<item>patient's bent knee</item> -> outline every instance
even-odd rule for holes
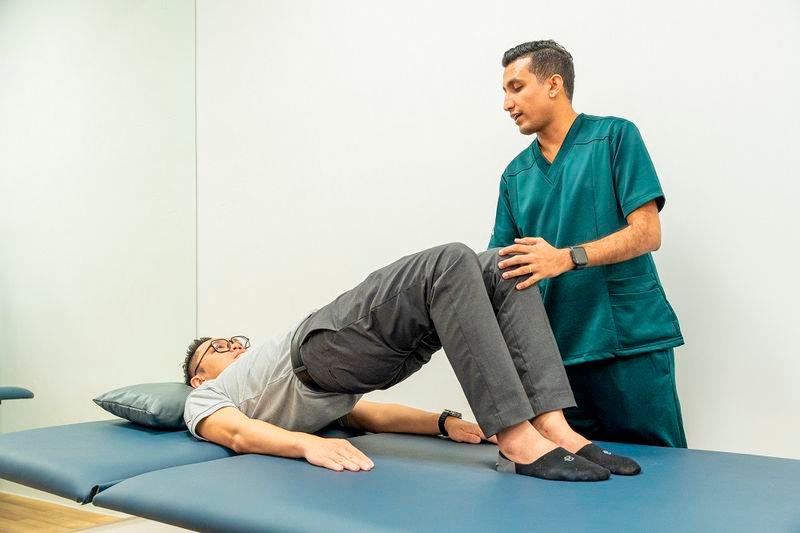
[[[476,255],[474,251],[470,247],[465,244],[458,242],[454,242],[446,244],[441,247],[442,253],[448,256],[453,257],[475,257]]]

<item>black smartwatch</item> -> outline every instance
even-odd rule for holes
[[[576,270],[584,269],[588,264],[588,256],[584,248],[579,246],[570,247],[570,254],[571,258]]]
[[[449,435],[445,427],[445,420],[449,417],[454,417],[460,419],[462,418],[462,414],[458,412],[447,409],[442,411],[442,412],[438,420],[438,425],[440,434],[444,436],[449,437]]]

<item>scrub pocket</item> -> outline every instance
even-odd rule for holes
[[[548,279],[542,290],[543,301],[548,314],[559,349],[564,360],[595,352],[606,353],[612,352],[616,345],[616,331],[609,308],[602,269],[594,268],[569,271],[557,277]]]
[[[680,335],[675,315],[668,303],[660,286],[652,274],[645,274],[626,278],[606,280],[620,347],[624,349],[655,344],[672,339]]]

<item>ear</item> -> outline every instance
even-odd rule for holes
[[[190,381],[190,385],[194,388],[196,388],[200,386],[205,380],[205,378],[199,375],[196,375],[192,377]]]
[[[553,74],[547,81],[547,90],[549,98],[556,98],[559,94],[563,92],[563,78],[558,74]]]

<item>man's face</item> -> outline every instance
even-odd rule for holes
[[[530,70],[531,57],[523,57],[511,63],[504,69],[503,82],[503,88],[505,95],[503,108],[511,117],[517,125],[521,133],[527,135],[540,131],[551,121],[554,99],[548,96],[548,92],[551,88],[549,79],[541,84]]]
[[[214,379],[226,368],[248,350],[235,338],[227,337],[228,340],[233,339],[230,343],[230,351],[222,352],[218,352],[211,347],[212,342],[217,339],[226,339],[226,337],[220,337],[208,340],[199,345],[195,353],[192,363],[194,365],[200,364],[191,380],[191,385],[196,388],[206,380]]]

